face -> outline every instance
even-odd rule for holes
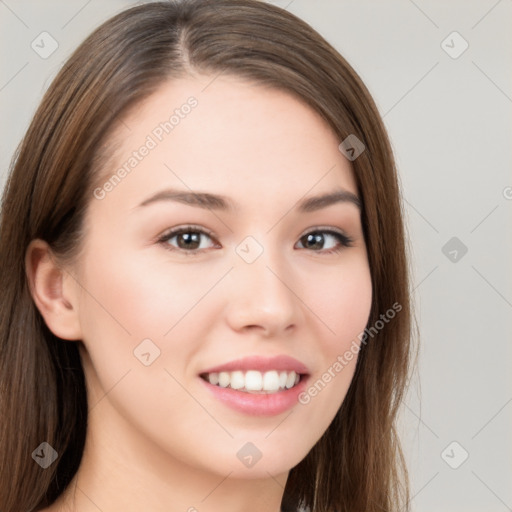
[[[119,145],[91,199],[86,219],[87,234],[83,254],[72,270],[80,284],[78,311],[83,343],[82,354],[91,405],[114,411],[123,429],[123,442],[147,446],[147,455],[167,464],[188,465],[202,471],[245,479],[285,473],[305,456],[328,427],[344,399],[355,369],[357,355],[341,364],[340,357],[353,347],[368,320],[372,295],[370,273],[357,200],[357,188],[349,161],[337,150],[340,142],[316,113],[289,94],[230,77],[198,77],[169,82],[126,116],[112,135]],[[335,201],[306,201],[310,198],[339,192]]]

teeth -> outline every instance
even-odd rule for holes
[[[226,372],[220,372],[218,376],[218,385],[221,387],[226,387],[229,385],[230,381],[230,374]]]
[[[251,391],[261,391],[263,387],[263,377],[260,371],[248,371],[245,376],[245,386],[246,390]]]
[[[205,375],[205,379],[211,384],[226,388],[227,387],[246,392],[274,393],[285,389],[289,389],[295,386],[300,380],[300,375],[293,371],[288,372],[272,370],[263,373],[259,371],[251,370],[246,372],[238,371],[228,372],[210,373]]]
[[[245,383],[244,375],[243,372],[239,371],[234,371],[236,372],[232,372],[231,376],[230,381],[231,388],[236,389],[240,389],[244,387]]]
[[[295,381],[295,375],[293,374],[289,374],[287,378],[286,384],[286,388],[288,389],[292,387],[294,385]]]
[[[267,391],[277,391],[279,388],[280,381],[279,380],[279,376],[277,372],[278,371],[267,371],[263,376],[263,386],[261,387]]]

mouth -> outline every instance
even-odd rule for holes
[[[300,393],[304,391],[311,374],[310,369],[299,360],[284,354],[269,357],[257,355],[248,356],[215,366],[203,369],[198,375],[199,380],[203,383],[206,389],[214,398],[235,411],[248,415],[264,417],[281,414],[297,405]]]
[[[222,388],[229,388],[241,392],[255,394],[274,394],[286,390],[291,389],[298,385],[307,375],[292,371],[272,370],[267,371],[251,370],[246,371],[240,370],[234,371],[227,371],[203,373],[199,376],[204,380],[210,384]]]

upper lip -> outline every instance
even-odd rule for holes
[[[272,357],[267,357],[254,355],[230,361],[224,364],[219,365],[204,370],[200,373],[228,372],[238,370],[242,371],[255,370],[263,372],[272,370],[285,371],[294,371],[299,374],[309,374],[308,367],[298,360],[292,357],[285,355],[280,355]]]

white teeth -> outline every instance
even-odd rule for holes
[[[264,389],[268,391],[277,391],[279,388],[279,376],[277,372],[278,371],[269,371],[264,373],[263,380],[263,389]]]
[[[244,375],[243,372],[239,371],[234,371],[236,372],[232,372],[230,382],[231,388],[236,389],[240,389],[244,387],[245,383]]]
[[[300,375],[293,371],[292,372],[271,370],[263,373],[255,370],[251,370],[246,372],[241,371],[225,372],[214,372],[206,375],[206,380],[211,384],[226,388],[227,387],[245,392],[254,392],[273,393],[294,387],[300,380]]]
[[[227,387],[230,383],[230,374],[227,372],[220,372],[219,375],[219,380],[218,385],[221,387]]]
[[[295,379],[296,373],[293,371],[288,374],[288,375],[286,383],[286,388],[288,389],[294,386],[295,382]]]
[[[263,386],[263,377],[260,371],[247,371],[245,377],[245,388],[249,391],[258,391],[262,390]]]

